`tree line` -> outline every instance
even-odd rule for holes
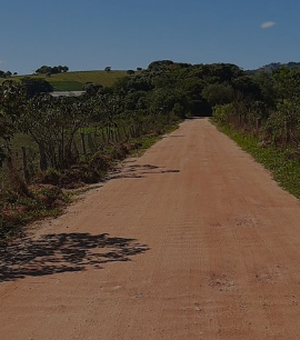
[[[67,66],[61,66],[63,65],[56,66],[50,67],[52,66],[43,65],[35,71],[38,74],[42,74],[50,76],[53,74],[65,73],[69,71],[69,67]]]
[[[60,172],[65,172],[77,166],[83,166],[85,172],[101,172],[101,165],[106,166],[104,154],[112,150],[116,154],[124,152],[124,146],[134,139],[150,133],[158,133],[174,122],[193,115],[214,116],[214,119],[223,124],[230,124],[234,127],[262,134],[264,139],[271,143],[296,146],[299,141],[300,69],[282,67],[270,73],[262,72],[252,75],[232,63],[200,64],[176,63],[170,60],[153,61],[146,69],[136,72],[128,72],[126,76],[117,80],[111,88],[91,83],[85,85],[86,94],[78,98],[53,98],[48,93],[51,89],[44,80],[25,78],[19,83],[8,80],[4,81],[0,87],[0,161],[13,164],[12,140],[20,133],[28,137],[36,147],[36,155],[26,162],[28,166],[26,180],[34,177],[37,173],[51,169]],[[35,84],[39,80],[44,84]]]
[[[17,75],[17,72],[12,73],[11,71],[6,71],[0,70],[0,78],[9,78],[13,76],[11,75]]]
[[[170,60],[153,61],[146,69],[140,69],[136,72],[127,72],[126,76],[117,80],[112,87],[104,87],[98,84],[88,83],[84,86],[85,94],[78,98],[62,97],[51,97],[49,83],[42,79],[27,77],[18,82],[11,79],[4,80],[0,86],[0,178],[2,184],[0,188],[0,238],[13,232],[17,226],[25,223],[55,206],[56,198],[64,195],[57,188],[61,186],[69,187],[74,182],[92,183],[100,180],[113,161],[125,157],[131,149],[141,144],[144,136],[156,136],[163,133],[171,125],[187,117],[196,116],[212,116],[215,121],[222,125],[228,125],[235,129],[258,136],[265,145],[274,145],[281,148],[293,148],[297,158],[300,139],[300,69],[293,67],[280,67],[270,72],[249,73],[235,65],[226,63],[200,64],[176,63]],[[47,187],[35,188],[32,184],[47,183],[56,184],[55,189]]]
[[[239,94],[231,99],[231,101],[225,104],[218,103],[213,109],[215,120],[224,125],[229,125],[233,128],[256,136],[262,141],[264,145],[272,145],[281,149],[292,148],[296,150],[299,146],[300,140],[300,70],[298,66],[292,67],[289,64],[267,72],[262,71],[254,75],[249,76],[255,87],[248,95]]]

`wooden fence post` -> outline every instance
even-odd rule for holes
[[[29,179],[29,173],[27,165],[28,164],[27,161],[27,154],[26,149],[25,147],[21,147],[22,153],[23,172],[23,176],[26,181]]]
[[[91,152],[94,152],[95,151],[95,147],[92,137],[91,133],[88,133],[87,137],[88,143],[89,148]]]
[[[86,148],[85,141],[85,137],[84,133],[81,133],[81,137],[83,152],[84,156],[86,156]]]
[[[43,171],[47,170],[48,166],[48,164],[45,152],[44,144],[45,143],[41,142],[39,144],[40,161],[40,170]]]

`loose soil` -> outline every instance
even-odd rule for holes
[[[210,339],[215,340],[268,339],[277,340],[300,339],[300,203],[272,180],[271,175],[205,119],[197,119],[184,122],[179,129],[164,138],[138,159],[127,159],[103,186],[87,193],[60,218],[35,225],[28,236],[0,253],[0,340],[6,340],[100,340],[122,340],[145,339],[157,340]]]

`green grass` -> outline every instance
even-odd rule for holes
[[[232,139],[245,151],[251,154],[255,160],[262,164],[266,169],[270,170],[274,178],[280,186],[292,194],[299,199],[300,197],[300,161],[295,158],[291,158],[292,151],[291,149],[283,150],[270,146],[265,148],[261,146],[258,139],[250,135],[238,132],[229,127],[219,127],[219,129]]]
[[[69,72],[51,75],[50,77],[45,75],[30,75],[18,76],[11,78],[18,81],[24,77],[41,78],[47,80],[53,86],[56,91],[69,91],[82,90],[83,85],[88,82],[92,82],[107,87],[112,86],[117,79],[124,77],[127,75],[126,71],[113,71],[109,72],[99,70],[94,71],[81,71]]]
[[[55,187],[49,188],[44,187],[32,192],[32,197],[24,197],[12,192],[8,192],[0,196],[0,206],[6,208],[0,212],[0,245],[4,241],[12,237],[22,234],[24,226],[34,221],[49,217],[53,218],[59,216],[62,212],[66,203],[71,203],[70,196],[58,188]]]
[[[130,152],[131,155],[135,155],[140,156],[148,149],[151,147],[160,140],[162,139],[165,134],[169,134],[179,128],[179,122],[168,126],[162,131],[158,134],[151,134],[143,136],[139,138],[135,139],[132,140],[133,143],[136,143],[136,148],[132,149]]]
[[[49,81],[49,82],[52,86],[55,92],[56,91],[79,91],[83,90],[83,84],[79,82],[75,81]]]

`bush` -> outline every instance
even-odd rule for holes
[[[233,105],[231,104],[227,104],[223,105],[216,105],[213,109],[213,120],[218,123],[223,124],[224,124],[228,123],[229,119],[229,116],[232,114],[233,110]]]

